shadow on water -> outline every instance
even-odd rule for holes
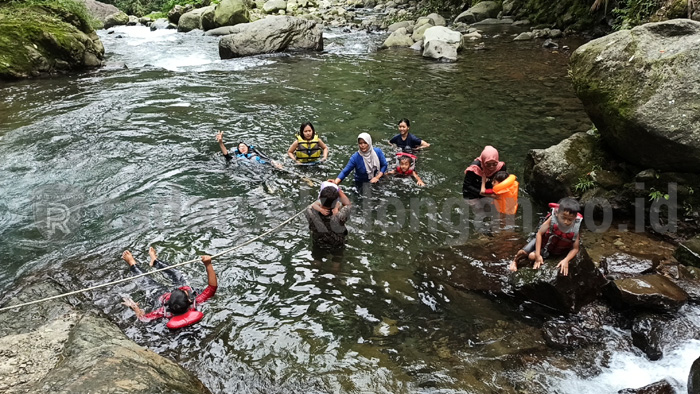
[[[543,50],[538,42],[512,43],[508,34],[485,40],[485,50],[466,49],[456,64],[433,63],[408,50],[374,52],[383,36],[328,31],[325,53],[277,55],[220,61],[215,40],[201,36],[125,27],[110,35],[100,31],[110,63],[127,65],[77,76],[0,85],[0,224],[3,290],[22,274],[41,269],[64,270],[72,280],[68,287],[78,288],[128,276],[126,264],[118,257],[127,248],[145,265],[149,245],[155,246],[163,259],[174,263],[233,247],[273,227],[313,202],[318,191],[300,178],[334,179],[356,148],[357,134],[368,131],[390,158],[394,153],[387,140],[397,132],[395,121],[406,116],[412,121],[411,131],[433,145],[421,153],[417,170],[428,186],[419,189],[411,179],[385,179],[371,188],[371,196],[349,193],[354,205],[348,246],[340,256],[314,253],[303,218],[215,263],[221,285],[215,298],[204,306],[205,319],[195,327],[169,333],[164,322],[141,324],[118,302],[124,293],[150,307],[151,297],[132,282],[90,296],[95,304],[111,316],[132,339],[187,366],[214,392],[259,393],[367,392],[378,393],[431,392],[516,392],[529,378],[530,366],[547,355],[537,327],[507,302],[437,284],[417,274],[421,256],[477,236],[471,217],[460,207],[463,170],[487,143],[496,146],[512,172],[522,177],[522,164],[528,149],[543,148],[591,125],[571,89],[566,70],[568,53]],[[213,135],[221,129],[229,149],[242,140],[263,148],[273,159],[282,161],[300,123],[311,120],[332,153],[327,164],[282,172],[266,167],[224,162]],[[201,265],[183,267],[192,287],[203,288],[206,283]],[[57,228],[50,211],[67,214],[65,225]],[[556,381],[529,387],[530,392],[546,392]]]

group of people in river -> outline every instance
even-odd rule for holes
[[[396,156],[396,167],[389,171],[386,156],[380,148],[373,146],[372,137],[367,133],[358,134],[358,150],[350,158],[347,164],[336,178],[322,182],[317,200],[307,208],[305,212],[314,245],[333,250],[343,249],[348,233],[345,225],[350,216],[352,203],[339,185],[353,171],[356,185],[366,183],[376,183],[385,175],[412,176],[420,186],[426,185],[415,171],[418,150],[428,148],[431,144],[409,133],[410,121],[404,118],[398,122],[399,133],[388,141],[398,149]],[[563,276],[569,274],[569,262],[578,254],[580,242],[581,209],[579,204],[574,198],[566,198],[550,205],[551,210],[540,226],[534,238],[518,252],[508,268],[514,272],[526,262],[531,262],[533,269],[538,269],[549,256],[564,256],[557,266]],[[492,205],[502,215],[514,215],[518,207],[519,184],[515,176],[507,172],[505,163],[499,159],[499,152],[493,146],[486,146],[478,157],[473,160],[465,170],[462,192],[464,199],[472,206]],[[159,297],[160,307],[152,312],[146,313],[127,296],[123,304],[132,308],[138,318],[145,321],[165,317],[170,319],[167,326],[171,328],[179,328],[198,322],[203,316],[196,306],[214,296],[217,286],[217,279],[209,255],[200,257],[206,268],[208,280],[208,287],[198,295],[189,287],[183,284],[181,276],[157,258],[155,251],[152,247],[149,252],[152,267],[164,269],[178,288]],[[311,122],[302,124],[295,140],[286,153],[297,164],[314,164],[327,160],[329,151],[327,145],[319,138]],[[223,131],[215,135],[221,151],[228,161],[236,158],[283,168],[282,164],[272,160],[253,146],[240,142],[232,155],[223,142]],[[127,249],[122,257],[135,275],[141,272],[132,254]]]

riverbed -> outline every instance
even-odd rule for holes
[[[420,189],[411,179],[384,179],[362,197],[345,181],[354,209],[348,245],[342,254],[330,254],[313,250],[303,216],[269,235],[214,263],[221,284],[216,297],[204,306],[205,318],[196,328],[170,333],[163,323],[142,324],[118,301],[125,294],[148,306],[149,295],[132,283],[88,294],[92,304],[110,315],[133,340],[183,364],[216,393],[452,393],[531,392],[552,393],[608,392],[649,384],[667,375],[675,377],[683,390],[688,369],[700,349],[700,341],[681,343],[660,362],[651,362],[625,342],[628,332],[584,355],[548,350],[538,330],[541,318],[523,313],[508,302],[440,287],[416,274],[421,254],[463,243],[470,237],[487,236],[460,207],[463,171],[486,144],[496,146],[511,172],[521,178],[527,150],[547,147],[591,125],[567,78],[568,56],[582,41],[574,38],[559,41],[571,50],[545,50],[537,40],[513,43],[511,32],[489,31],[483,45],[469,44],[456,63],[437,63],[409,50],[377,50],[385,35],[357,31],[325,30],[324,52],[268,55],[221,61],[215,38],[136,26],[98,32],[105,46],[108,66],[98,72],[0,85],[0,273],[0,289],[7,290],[18,277],[37,270],[55,270],[58,282],[76,289],[128,276],[127,266],[119,257],[128,248],[146,268],[148,246],[154,246],[162,259],[175,263],[228,249],[278,225],[314,200],[319,180],[335,177],[355,150],[357,134],[367,131],[390,158],[394,152],[388,143],[400,118],[411,119],[411,132],[432,144],[419,156],[417,170],[428,186]],[[294,167],[287,159],[285,172],[223,160],[214,135],[222,130],[228,147],[245,140],[281,162],[301,123],[310,120],[331,151],[329,163],[312,167]],[[517,215],[515,231],[526,235],[545,208],[534,205],[530,215]],[[205,287],[204,269],[197,264],[183,268],[193,287]],[[591,364],[570,369],[577,357]]]

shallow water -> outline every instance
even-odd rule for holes
[[[408,179],[387,179],[371,189],[372,196],[349,194],[355,205],[347,250],[334,256],[313,251],[303,218],[215,263],[220,285],[216,298],[205,305],[205,320],[195,329],[170,334],[163,324],[140,324],[117,302],[124,293],[147,305],[146,295],[131,282],[91,296],[96,306],[111,314],[131,338],[186,365],[214,392],[287,393],[513,392],[533,374],[526,357],[548,353],[534,321],[503,302],[438,286],[415,274],[420,253],[465,241],[475,230],[468,216],[460,208],[463,170],[487,143],[497,147],[510,170],[520,177],[527,150],[547,147],[578,131],[586,131],[591,124],[570,87],[566,67],[569,53],[544,50],[537,41],[513,43],[507,34],[485,40],[487,50],[465,50],[457,63],[435,63],[409,50],[376,51],[382,35],[326,31],[325,51],[318,54],[280,54],[222,61],[218,59],[217,39],[139,27],[124,27],[101,33],[110,66],[102,71],[75,76],[0,85],[0,252],[0,285],[5,290],[20,275],[40,269],[67,270],[72,280],[68,287],[79,288],[127,276],[126,264],[118,258],[124,249],[131,249],[139,261],[146,262],[148,245],[155,245],[164,261],[181,262],[203,253],[218,253],[273,227],[312,202],[317,190],[299,178],[333,179],[356,148],[356,135],[368,131],[378,147],[391,154],[387,140],[397,132],[395,122],[404,116],[412,120],[411,132],[433,144],[419,156],[418,172],[429,186],[421,189]],[[225,164],[214,139],[215,132],[222,129],[229,148],[237,141],[251,142],[281,161],[300,123],[310,120],[331,150],[329,164],[305,168],[287,167],[291,173],[237,163]],[[541,392],[575,392],[579,384],[595,380],[563,371],[542,381]],[[201,265],[184,267],[193,287],[205,287]],[[641,358],[622,349],[615,349],[643,366]],[[612,390],[603,373],[595,382]],[[626,373],[626,368],[611,368],[609,373]],[[575,48],[578,41],[559,42]]]

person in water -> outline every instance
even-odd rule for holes
[[[394,175],[406,177],[411,175],[416,181],[419,186],[425,186],[425,184],[419,176],[415,170],[415,166],[416,156],[405,152],[401,152],[397,154],[398,164],[395,170],[392,170],[387,173],[389,175]]]
[[[506,167],[505,163],[499,160],[499,153],[493,146],[486,146],[483,150],[480,156],[475,159],[464,171],[465,175],[463,183],[463,197],[468,200],[474,201],[489,195],[493,195],[493,186],[492,181],[495,174],[500,171],[506,171]],[[484,194],[481,193],[482,178],[486,178]]]
[[[253,148],[242,142],[238,144],[237,148],[234,152],[235,158],[246,159],[257,162],[261,164],[270,164],[279,169],[283,168],[281,164],[272,160],[268,159],[260,154]],[[232,160],[234,156],[230,154],[225,145],[223,139],[223,131],[221,131],[215,136],[221,150],[227,161]]]
[[[215,295],[218,286],[217,279],[210,256],[206,255],[200,257],[206,269],[208,284],[204,291],[196,296],[192,288],[186,285],[184,279],[180,273],[172,268],[164,271],[178,288],[159,297],[158,301],[161,306],[153,311],[147,313],[143,310],[129,296],[123,299],[123,304],[131,308],[135,313],[138,319],[145,322],[161,318],[168,318],[172,320],[168,323],[168,328],[177,328],[196,323],[202,317],[202,313],[196,310],[196,306],[206,301]],[[122,259],[128,263],[130,271],[137,275],[143,273],[130,251],[126,250],[122,255]],[[169,268],[168,264],[158,259],[154,247],[149,247],[150,266],[158,269]],[[156,287],[162,287],[158,282],[147,276],[145,277]]]
[[[365,183],[363,182],[377,183],[387,170],[387,163],[384,154],[380,148],[372,147],[372,137],[367,133],[361,133],[358,137],[358,151],[353,154],[345,167],[333,182],[337,185],[341,183],[343,179],[348,176],[350,172],[354,171],[354,178],[356,183]]]
[[[349,217],[351,209],[351,203],[349,199],[341,189],[333,181],[324,181],[321,186],[318,200],[311,205],[305,212],[305,215],[308,220],[314,246],[320,247],[324,249],[341,249],[345,244],[348,232],[345,225]]]
[[[552,210],[537,232],[536,237],[517,253],[514,259],[509,266],[510,271],[517,271],[519,263],[527,259],[534,262],[533,268],[537,269],[543,264],[543,260],[551,256],[564,256],[557,266],[564,276],[568,275],[569,269],[569,262],[578,254],[580,246],[580,227],[582,219],[580,212],[580,204],[573,198],[567,197],[560,200],[558,204],[550,204]]]
[[[396,135],[389,140],[390,143],[398,147],[401,151],[410,152],[429,147],[429,143],[415,136],[409,132],[410,126],[410,121],[406,118],[399,120],[398,125],[399,134]]]
[[[328,157],[328,147],[318,136],[315,131],[313,124],[309,122],[301,124],[299,133],[287,152],[288,156],[298,164],[305,164],[326,161]]]
[[[499,171],[493,176],[492,183],[492,194],[486,193],[486,184],[488,180],[485,176],[482,176],[481,196],[485,196],[494,197],[494,205],[496,206],[496,210],[502,214],[514,215],[517,211],[518,205],[519,184],[516,179],[515,175],[509,174],[505,171]]]

